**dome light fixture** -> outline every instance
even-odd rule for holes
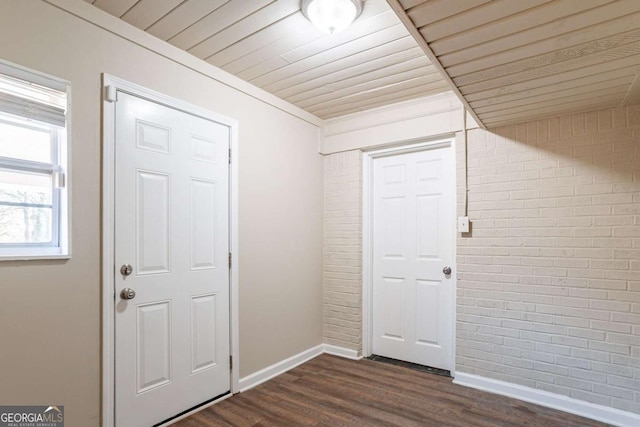
[[[341,31],[347,28],[360,14],[362,10],[362,0],[302,0],[302,11],[306,18],[315,26],[322,31],[326,33],[333,34]]]

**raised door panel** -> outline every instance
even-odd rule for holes
[[[171,128],[138,119],[136,121],[136,147],[140,149],[162,153],[166,154],[170,154],[171,148]]]
[[[389,197],[382,200],[382,218],[381,223],[383,238],[383,249],[382,253],[384,258],[405,258],[404,235],[405,200],[404,197]]]
[[[416,335],[416,344],[439,345],[439,326],[441,313],[439,306],[440,299],[439,292],[440,282],[427,280],[417,280],[415,289],[416,293],[415,296],[416,314],[415,325]]]
[[[217,216],[215,195],[216,197],[216,182],[201,180],[191,179],[191,207],[190,234],[191,246],[190,255],[191,259],[190,266],[191,270],[198,270],[215,268],[216,224]]]
[[[416,163],[417,179],[418,183],[422,183],[435,181],[441,178],[442,172],[442,159],[435,159],[422,161]]]
[[[171,175],[149,171],[138,170],[136,183],[137,187],[136,227],[137,271],[138,275],[166,273],[170,271],[170,238],[171,234],[170,225],[170,210],[171,202],[170,197]]]
[[[397,184],[401,184],[405,182],[405,165],[390,165],[383,168],[384,184],[385,186],[390,185]]]
[[[216,142],[208,138],[200,136],[192,135],[190,143],[191,149],[191,159],[208,163],[215,164],[217,163],[216,154]]]
[[[191,303],[191,372],[196,373],[212,367],[216,365],[216,330],[218,326],[217,321],[216,310],[217,296],[214,294],[201,296],[193,297]]]
[[[142,393],[171,382],[171,305],[169,301],[160,302],[141,305],[137,307],[137,350],[136,354],[137,388],[137,394]]]
[[[440,211],[440,195],[421,195],[416,197],[416,225],[417,231],[416,235],[417,243],[417,259],[438,259],[440,251],[439,243]]]
[[[383,304],[383,337],[399,340],[404,340],[406,333],[405,331],[404,304],[405,280],[400,278],[386,278],[382,278],[383,294],[382,302]]]

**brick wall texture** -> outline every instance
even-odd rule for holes
[[[457,244],[457,370],[526,386],[633,412],[640,413],[640,106],[577,114],[499,128],[491,131],[473,130],[468,135],[469,214],[473,227],[470,237],[459,237]],[[464,147],[458,143],[457,162],[464,164]]]
[[[330,344],[354,350],[361,351],[362,339],[362,225],[362,157],[359,149],[326,156],[324,162],[325,179],[324,224],[324,342]]]
[[[468,132],[468,195],[472,232],[457,238],[457,313],[456,370],[518,384],[640,414],[640,106],[564,116],[489,130],[476,129]],[[325,163],[325,243],[324,290],[325,342],[361,351],[361,240],[362,184],[361,154],[358,150],[326,156]],[[462,214],[464,187],[464,145],[457,139],[458,215]]]

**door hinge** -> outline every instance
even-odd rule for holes
[[[231,164],[231,160],[232,152],[231,148],[229,148],[228,158],[229,160],[229,164]]]
[[[106,101],[111,102],[117,102],[117,94],[115,86],[109,85],[104,88],[104,96]]]
[[[230,370],[234,369],[233,368],[233,357],[231,354],[229,357]]]
[[[232,253],[229,253],[228,256],[228,261],[229,269],[231,269],[232,265]]]

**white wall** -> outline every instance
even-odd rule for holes
[[[321,343],[323,159],[317,152],[318,127],[194,70],[124,39],[42,1],[0,1],[0,58],[71,81],[73,90],[72,106],[73,256],[70,261],[0,262],[0,403],[21,405],[53,403],[64,405],[68,426],[97,426],[100,422],[101,264],[100,216],[101,166],[101,73],[108,73],[239,120],[240,169],[239,198],[240,220],[240,375],[244,376]],[[131,28],[131,34],[142,33]]]
[[[395,144],[428,138],[435,138],[446,135],[451,135],[464,127],[462,104],[451,91],[438,95],[404,102],[324,121],[324,139],[321,149],[322,154],[328,154],[356,149],[370,149],[375,147]],[[469,130],[478,126],[468,113],[466,119],[466,125]]]

